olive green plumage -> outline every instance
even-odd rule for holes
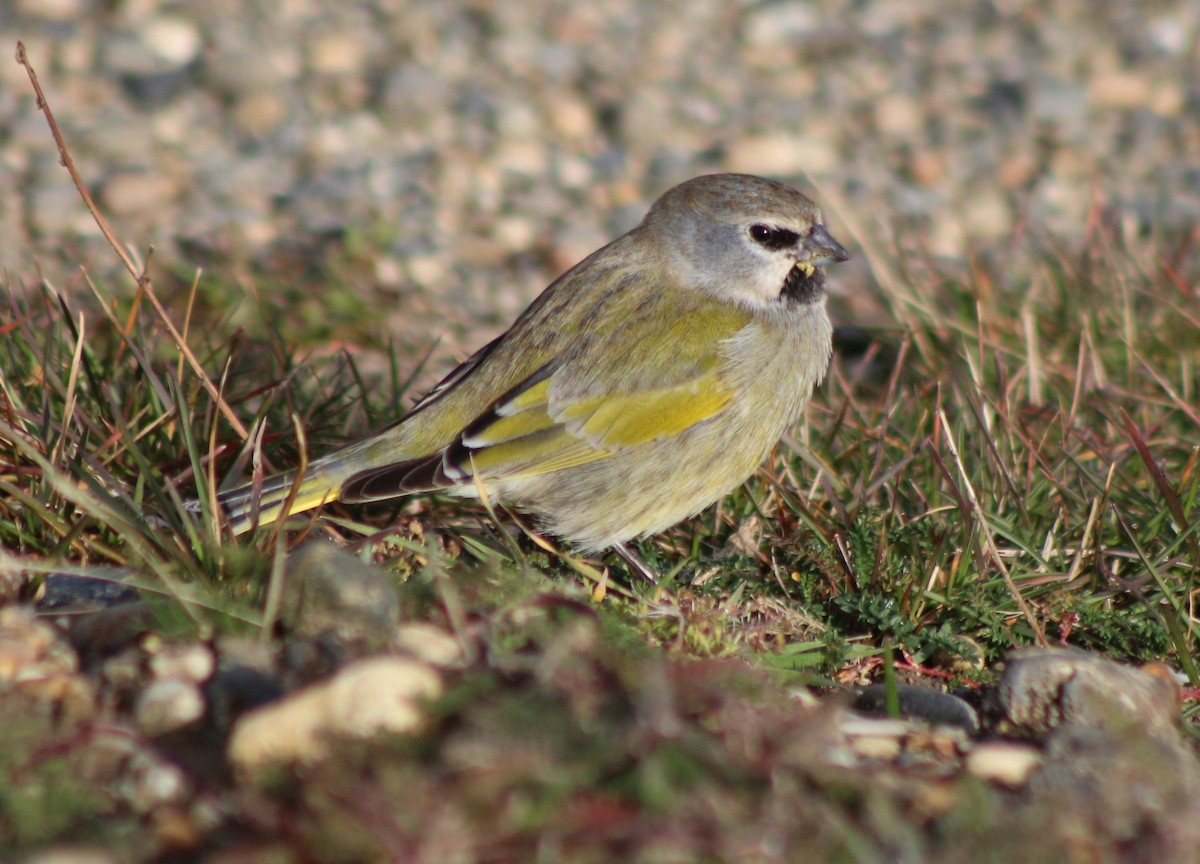
[[[292,513],[338,499],[355,504],[436,490],[474,497],[481,483],[492,500],[535,514],[543,528],[583,551],[595,551],[664,529],[712,504],[746,479],[800,416],[813,388],[825,373],[831,350],[831,328],[825,312],[823,264],[849,257],[823,227],[819,211],[809,199],[784,184],[746,175],[710,175],[676,186],[657,201],[639,226],[590,256],[546,288],[506,333],[470,357],[389,429],[310,464],[298,485],[291,474],[268,479],[256,495],[249,484],[218,496],[236,532],[276,520],[295,485]]]

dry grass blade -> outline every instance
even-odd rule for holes
[[[945,433],[944,440],[957,469],[961,485],[970,503],[969,513],[980,533],[981,541],[994,565],[1001,575],[1016,604],[1032,630],[1038,645],[1045,646],[1049,645],[1044,630],[1013,579],[1001,556],[992,531],[985,518],[974,488],[954,442],[952,429],[943,410],[939,405],[938,414],[939,421]]]
[[[1154,459],[1144,438],[1125,410],[1121,408],[1120,413],[1130,439],[1151,476],[1172,515],[1176,520],[1181,530],[1185,529],[1188,524],[1187,516],[1174,489]]]
[[[1114,462],[1110,466],[1102,493],[1094,498],[1083,533],[1065,580],[1067,584],[1073,583],[1075,579],[1079,577],[1090,553],[1096,555],[1100,554],[1099,544],[1095,542],[1096,528],[1099,515],[1106,508],[1117,466]]]
[[[1122,409],[1120,413],[1130,439],[1151,476],[1171,515],[1177,524],[1177,530],[1188,535],[1189,548],[1196,563],[1200,567],[1200,542],[1196,538],[1195,532],[1190,530],[1190,522],[1177,493],[1153,457],[1145,440],[1127,413]]]
[[[69,372],[64,403],[63,416],[60,435],[54,446],[49,459],[51,464],[58,465],[65,451],[70,427],[74,419],[78,390],[79,376],[86,330],[86,321],[81,312],[76,330],[77,334]]]

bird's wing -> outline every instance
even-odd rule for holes
[[[342,500],[353,502],[380,500],[404,494],[470,483],[476,474],[482,479],[514,479],[547,473],[602,459],[619,450],[676,434],[725,410],[733,395],[722,375],[721,344],[747,322],[743,314],[720,307],[705,310],[657,308],[650,304],[639,317],[613,316],[613,326],[597,325],[573,349],[550,361],[492,403],[447,446],[431,456],[365,471],[351,478],[341,489]]]
[[[675,376],[665,384],[574,395],[557,392],[562,370],[496,405],[467,429],[458,443],[464,452],[453,454],[461,469],[469,471],[471,464],[482,476],[517,477],[543,473],[594,461],[619,450],[675,434],[722,411],[732,396],[720,374],[719,358],[714,355],[688,369],[686,377]]]

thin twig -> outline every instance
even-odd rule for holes
[[[107,221],[99,210],[83,182],[73,162],[62,135],[42,90],[35,71],[27,56],[23,42],[17,41],[16,61],[25,68],[36,96],[36,105],[46,118],[60,155],[60,164],[67,169],[76,187],[100,229],[103,235],[136,281],[140,282],[145,276],[139,272],[128,253],[117,240]]]
[[[149,251],[144,269],[139,270],[129,253],[117,239],[108,222],[95,203],[78,172],[43,92],[34,69],[28,58],[23,42],[17,41],[16,61],[25,68],[35,94],[37,106],[45,116],[60,155],[60,162],[68,171],[76,188],[102,233],[135,281],[139,295],[148,298],[202,385],[236,433],[244,441],[248,436],[247,430],[218,392],[170,319],[152,289],[148,268],[153,256],[153,246]]]

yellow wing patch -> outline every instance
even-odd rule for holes
[[[476,472],[482,476],[509,479],[538,475],[587,463],[608,456],[608,451],[599,450],[571,434],[561,425],[539,432],[472,451],[471,460]]]
[[[498,406],[498,414],[509,415],[534,409],[544,408],[548,404],[550,387],[553,378],[549,376],[536,384],[523,390],[511,399]]]
[[[714,369],[697,378],[672,387],[625,394],[611,394],[579,400],[566,407],[562,413],[569,429],[576,432],[594,445],[604,449],[619,449],[674,435],[721,412],[730,401],[731,395]]]
[[[586,463],[609,455],[607,450],[595,448],[585,440],[573,435],[558,421],[551,417],[548,406],[551,379],[547,378],[494,407],[491,421],[470,431],[461,439],[469,454],[457,466],[469,473],[472,467],[482,476],[511,479],[542,474]]]
[[[527,409],[515,414],[498,416],[482,428],[463,436],[463,444],[470,448],[480,448],[494,445],[550,429],[557,425],[549,415],[544,404],[537,409]]]

